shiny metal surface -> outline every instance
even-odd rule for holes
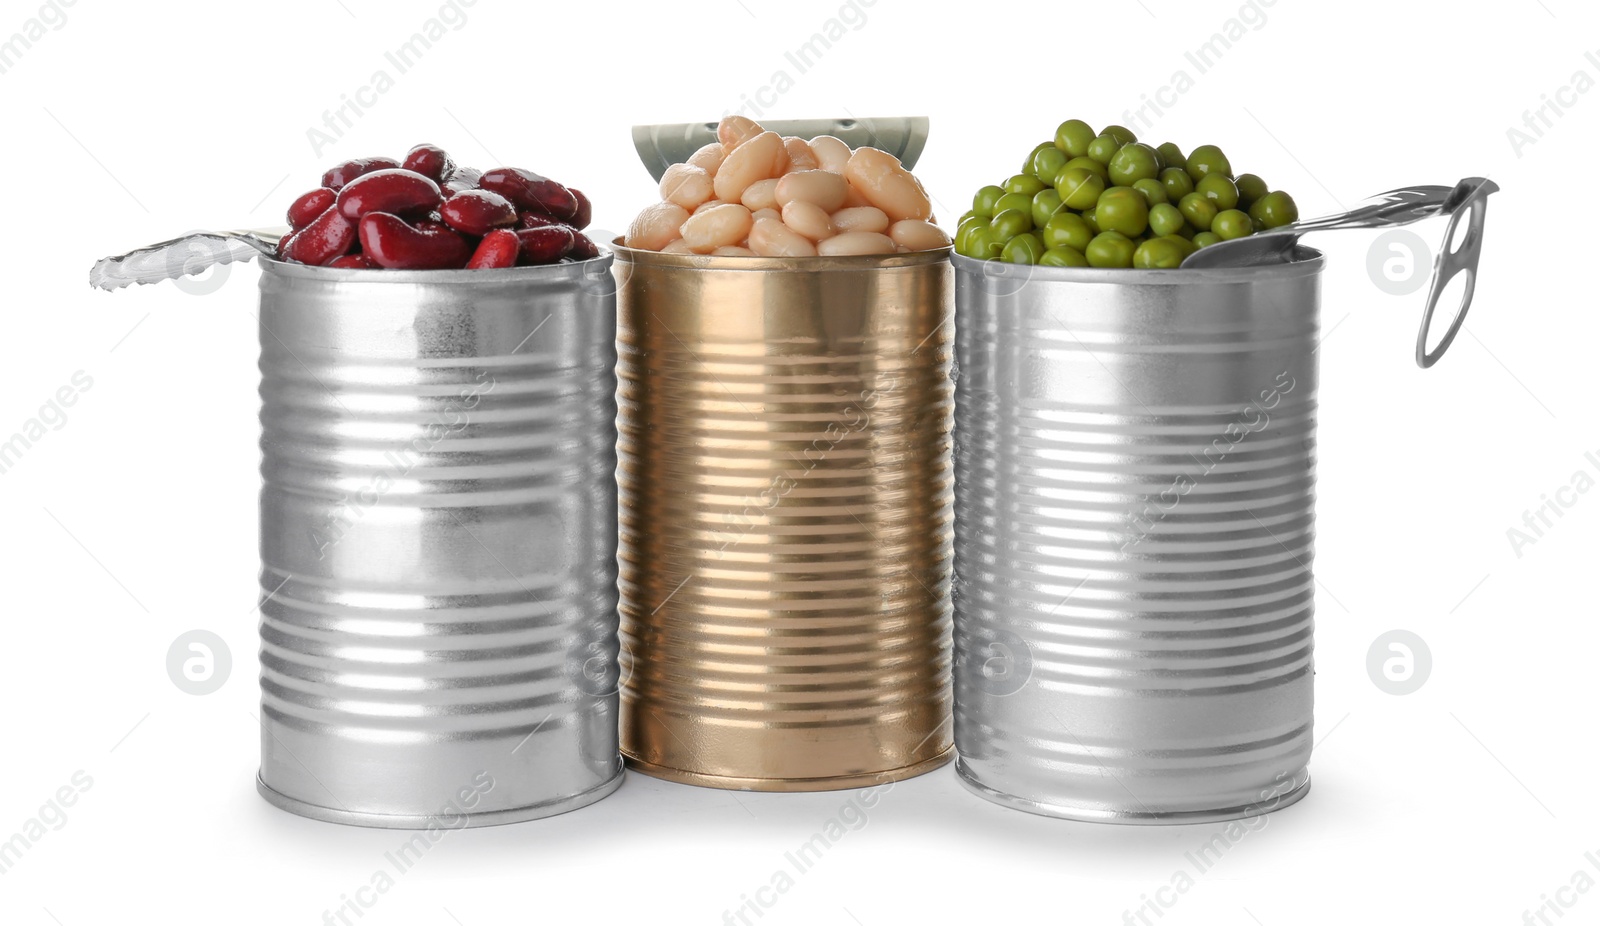
[[[1401,188],[1383,193],[1344,213],[1309,220],[1218,243],[1192,253],[1180,265],[1185,269],[1242,267],[1293,260],[1300,235],[1316,231],[1359,228],[1370,229],[1404,225],[1446,214],[1450,219],[1434,265],[1429,291],[1416,342],[1415,357],[1418,367],[1430,368],[1448,349],[1464,321],[1473,298],[1481,250],[1488,197],[1500,187],[1486,178],[1470,177],[1452,187],[1432,185]],[[1432,321],[1445,288],[1456,274],[1466,274],[1464,292],[1447,330],[1431,350],[1428,346]],[[1457,227],[1464,218],[1470,218],[1469,230],[1458,247],[1452,247]]]
[[[909,777],[947,762],[950,750],[951,381],[951,273],[945,249],[903,255],[805,259],[719,258],[634,251],[619,246],[618,406],[623,749],[633,767],[650,775],[700,785],[782,791],[827,790]]]
[[[982,796],[1023,810],[1075,819],[1133,823],[1194,822],[1252,815],[1296,801],[1307,788],[1312,724],[1313,519],[1320,254],[1302,248],[1293,263],[1243,269],[1150,271],[1020,267],[956,257],[957,355],[955,606],[955,728],[960,778]]]
[[[261,794],[280,807],[320,819],[374,826],[489,824],[546,816],[596,801],[621,783],[622,768],[617,743],[614,452],[614,289],[607,256],[579,264],[491,271],[338,271],[263,260],[260,313],[262,425]]]
[[[761,120],[765,129],[786,136],[795,136],[809,139],[821,135],[838,137],[852,148],[871,146],[895,155],[908,170],[914,167],[924,148],[929,132],[929,118],[922,116],[912,117],[880,117],[790,120]],[[717,122],[633,126],[632,133],[636,150],[646,168],[657,182],[672,164],[683,162],[698,149],[717,140]]]

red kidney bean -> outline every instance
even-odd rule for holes
[[[508,200],[498,194],[481,189],[464,191],[446,200],[439,210],[443,222],[458,231],[475,236],[484,236],[495,228],[516,224],[518,218],[516,210]]]
[[[569,227],[562,225],[550,225],[552,226],[524,229],[515,232],[521,244],[521,262],[527,264],[547,264],[556,262],[572,248],[576,233]]]
[[[333,261],[327,265],[331,268],[350,269],[379,269],[379,265],[365,254],[348,254]]]
[[[570,223],[576,230],[582,230],[590,224],[592,217],[592,205],[586,196],[579,189],[568,187],[568,190],[574,198],[577,204],[577,209]]]
[[[481,241],[466,265],[466,269],[495,269],[515,266],[519,258],[521,246],[520,240],[514,231],[502,228],[490,231]]]
[[[337,195],[335,191],[327,188],[319,188],[300,195],[290,206],[287,213],[287,218],[291,228],[297,231],[307,226],[333,204]]]
[[[478,188],[478,183],[482,176],[482,171],[474,168],[462,167],[457,167],[448,177],[441,187],[444,196],[448,198],[459,192]]]
[[[558,225],[570,227],[564,222],[544,213],[535,211],[518,212],[518,225],[525,229]]]
[[[401,165],[405,169],[411,170],[428,177],[436,182],[444,182],[455,171],[455,164],[444,150],[432,144],[419,144],[410,150]]]
[[[337,191],[356,178],[368,173],[379,170],[397,168],[401,167],[400,162],[390,158],[379,157],[349,160],[327,171],[322,177],[322,186]]]
[[[438,185],[430,179],[415,172],[402,169],[385,169],[366,174],[352,181],[338,192],[337,205],[345,217],[354,221],[369,213],[380,212],[398,215],[425,213],[441,204],[441,195]]]
[[[451,269],[463,267],[474,251],[469,240],[443,225],[425,222],[413,227],[397,216],[379,211],[364,215],[359,224],[359,236],[364,253],[381,267],[391,269]]]
[[[565,186],[533,172],[512,168],[497,168],[484,173],[478,184],[479,188],[500,194],[513,203],[519,210],[544,212],[564,221],[572,219],[578,212],[578,201]]]
[[[284,259],[305,264],[318,266],[325,265],[349,251],[357,236],[356,225],[344,216],[336,205],[330,207],[303,229],[293,235],[284,249]]]
[[[574,244],[565,256],[578,260],[587,260],[600,256],[600,250],[593,240],[583,233],[574,233]]]

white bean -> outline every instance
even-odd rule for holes
[[[782,206],[797,200],[802,200],[818,206],[826,213],[832,213],[840,208],[848,194],[848,184],[842,175],[824,170],[802,170],[786,174],[777,181],[775,192],[777,205]]]
[[[757,255],[769,257],[801,257],[816,256],[817,250],[810,240],[789,228],[780,220],[763,218],[754,221],[749,234],[748,245]]]
[[[631,224],[624,239],[625,246],[646,250],[661,250],[670,242],[679,237],[679,228],[689,217],[688,211],[675,203],[661,202],[649,205],[639,213]]]
[[[820,168],[838,173],[843,173],[851,155],[851,150],[847,144],[833,136],[823,135],[812,139],[809,144],[812,152],[818,161]]]
[[[831,219],[834,226],[839,233],[850,232],[883,232],[888,229],[890,224],[887,215],[881,210],[872,206],[859,206],[842,208],[832,214]]]
[[[914,219],[927,219],[931,214],[931,204],[926,193],[913,175],[904,169],[895,157],[876,148],[863,147],[852,154],[845,172],[851,183],[871,204],[881,209],[893,220]]]
[[[684,163],[670,165],[663,174],[660,184],[660,195],[664,201],[675,203],[688,210],[692,210],[712,197],[712,176],[704,169]]]
[[[781,215],[783,223],[793,230],[814,241],[819,241],[834,235],[834,230],[828,213],[813,203],[803,200],[792,200],[783,207]]]
[[[819,167],[820,163],[808,144],[803,138],[788,136],[783,139],[786,151],[790,158],[792,170],[810,170]]]
[[[717,199],[709,199],[698,206],[693,210],[693,214],[698,214],[711,208],[724,204],[724,201]]]
[[[724,146],[719,142],[711,142],[699,149],[686,160],[686,164],[698,167],[710,174],[714,174],[720,165],[724,157]]]
[[[719,142],[723,146],[725,155],[744,142],[762,133],[763,129],[759,124],[745,117],[736,114],[724,117],[719,124],[717,133]]]
[[[777,221],[781,221],[781,216],[778,210],[774,208],[763,208],[765,209],[755,210],[752,215],[753,220],[759,220],[765,218],[771,219]]]
[[[659,249],[660,253],[689,254],[694,252],[682,238],[675,238]]]
[[[681,227],[682,239],[690,249],[698,253],[708,253],[719,247],[737,244],[745,239],[751,228],[752,220],[750,211],[740,204],[728,203],[687,218]]]
[[[751,211],[778,208],[778,201],[776,197],[776,189],[781,180],[768,178],[751,184],[745,189],[739,201]]]
[[[780,136],[772,132],[764,132],[739,145],[726,155],[714,178],[714,190],[716,197],[731,202],[739,200],[746,188],[757,181],[781,176],[787,167],[788,157]]]
[[[721,246],[712,251],[713,256],[722,256],[753,257],[758,256],[754,251],[748,248],[740,246]]]
[[[873,232],[847,232],[824,240],[817,245],[818,256],[841,256],[871,254],[885,254],[896,253],[896,243],[886,235]]]
[[[895,223],[889,228],[888,235],[897,244],[908,250],[916,251],[941,248],[950,245],[950,239],[943,230],[928,222],[908,218]]]

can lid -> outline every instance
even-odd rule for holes
[[[833,135],[853,148],[871,146],[895,155],[906,169],[913,169],[924,148],[929,133],[929,119],[924,116],[902,116],[762,121],[764,128],[784,136],[796,136],[807,139],[822,135]],[[704,145],[717,141],[717,122],[639,125],[632,128],[634,144],[641,160],[654,179],[659,181],[669,166],[682,162]]]

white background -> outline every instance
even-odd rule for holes
[[[8,286],[0,438],[19,430],[80,369],[94,384],[0,479],[7,605],[0,657],[0,841],[21,829],[81,769],[94,783],[0,879],[0,923],[79,926],[125,922],[315,924],[368,880],[403,834],[319,824],[272,809],[256,795],[256,269],[236,265],[218,291],[198,297],[169,284],[105,294],[85,286],[93,259],[197,228],[278,225],[285,204],[337,160],[439,142],[466,164],[527,166],[585,189],[600,227],[618,229],[655,194],[630,145],[630,124],[713,119],[760,95],[772,117],[928,114],[934,129],[918,171],[950,224],[978,185],[1001,181],[1065,117],[1109,124],[1184,68],[1195,81],[1145,137],[1189,147],[1212,141],[1316,215],[1392,187],[1482,175],[1497,179],[1477,300],[1464,334],[1436,369],[1417,370],[1410,351],[1424,292],[1390,296],[1368,279],[1369,233],[1334,233],[1313,240],[1327,250],[1320,453],[1317,739],[1311,796],[1250,833],[1154,923],[1521,923],[1600,855],[1594,776],[1600,491],[1562,494],[1574,503],[1537,542],[1515,551],[1506,532],[1583,471],[1600,480],[1600,416],[1595,412],[1594,164],[1600,92],[1583,92],[1540,138],[1516,151],[1506,132],[1583,71],[1600,80],[1598,13],[1583,0],[1508,0],[1496,4],[1280,0],[1202,76],[1185,57],[1240,12],[1238,0],[933,5],[880,0],[804,75],[784,58],[840,12],[838,3],[552,4],[481,0],[330,147],[316,153],[306,135],[441,9],[438,0],[328,0],[206,5],[78,1],[0,76],[9,213],[0,230]],[[587,809],[545,821],[451,834],[357,922],[483,926],[506,922],[725,922],[851,795],[751,795],[673,786],[631,774],[619,793]],[[916,921],[1118,923],[1166,884],[1218,827],[1123,828],[1067,823],[1000,809],[964,792],[950,767],[897,786],[755,923],[886,925]],[[179,692],[164,667],[171,641],[195,627],[220,633],[234,656],[233,677],[208,697]],[[1396,627],[1420,634],[1432,651],[1432,676],[1408,697],[1382,692],[1365,667],[1373,640]],[[1600,922],[1600,893],[1567,890],[1565,916],[1548,922]],[[0,40],[39,13],[37,0],[4,0]],[[779,98],[761,91],[781,68],[795,81]],[[1442,221],[1414,227],[1435,248]]]

